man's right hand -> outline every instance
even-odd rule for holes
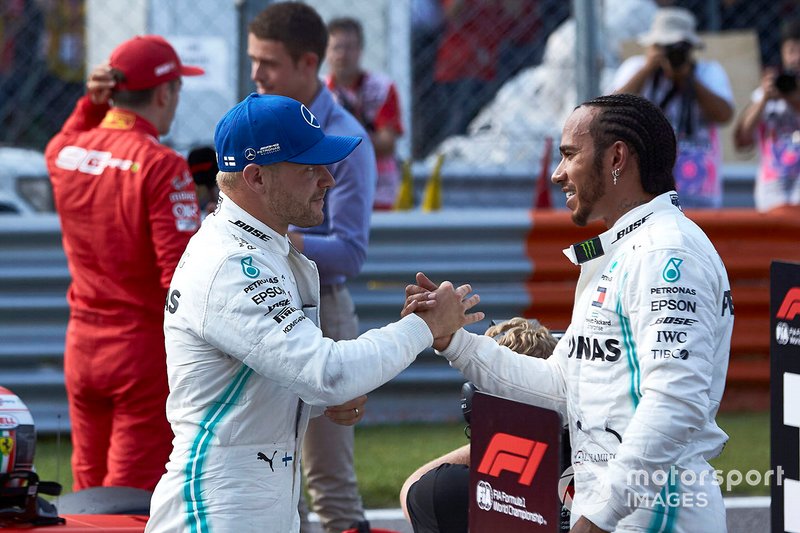
[[[110,66],[107,64],[96,66],[91,72],[87,81],[87,93],[90,100],[93,104],[99,105],[108,103],[112,94],[112,90],[116,83],[112,75]]]
[[[430,294],[438,288],[438,285],[433,282],[422,272],[416,273],[416,284],[410,284],[406,286],[405,291],[406,300],[403,308],[401,311],[401,318],[411,313],[431,307],[435,304],[435,300],[429,298]]]
[[[657,45],[649,45],[645,51],[645,62],[642,68],[648,76],[651,76],[667,62],[664,47]]]
[[[775,81],[778,75],[778,70],[774,68],[765,68],[762,76],[760,86],[763,92],[763,98],[766,100],[774,100],[782,98],[784,96],[778,90],[775,85]]]

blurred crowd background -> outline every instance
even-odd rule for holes
[[[779,24],[784,18],[800,13],[798,0],[390,0],[308,0],[327,19],[342,15],[355,16],[365,26],[364,67],[388,74],[397,84],[406,131],[398,146],[398,157],[420,161],[445,152],[449,164],[464,163],[469,169],[489,165],[499,172],[535,168],[542,155],[544,136],[558,136],[563,118],[581,97],[604,91],[608,76],[625,55],[625,44],[646,30],[657,6],[672,5],[688,8],[697,17],[699,30],[706,35],[740,34],[751,51],[749,55],[722,46],[723,57],[716,57],[728,70],[742,105],[757,84],[760,67],[779,64]],[[214,124],[225,110],[252,90],[244,46],[244,23],[271,2],[267,0],[1,0],[0,5],[0,144],[42,149],[68,115],[83,90],[86,72],[121,41],[138,33],[161,33],[174,43],[187,63],[202,63],[209,75],[197,80],[187,80],[174,129],[167,141],[181,151],[210,142]],[[598,37],[581,50],[576,48],[575,26]],[[742,79],[735,74],[737,60],[748,74]],[[581,88],[582,69],[588,69],[589,85]],[[595,59],[581,62],[580,53],[593,55]],[[725,160],[736,157],[728,149]],[[717,53],[712,45],[705,53]]]

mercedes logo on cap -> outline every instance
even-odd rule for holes
[[[244,152],[244,154],[246,159],[251,161],[255,159],[256,155],[256,151],[252,148],[247,148]]]
[[[306,106],[301,104],[301,113],[305,121],[311,126],[315,128],[320,128],[320,124],[316,118]]]

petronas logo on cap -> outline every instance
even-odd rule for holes
[[[320,125],[317,119],[309,109],[305,105],[301,104],[301,114],[306,122],[311,126],[315,128],[320,128]]]

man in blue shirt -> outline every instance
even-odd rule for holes
[[[327,134],[362,137],[363,141],[347,159],[327,167],[337,183],[326,196],[324,223],[312,228],[290,227],[290,239],[296,248],[317,264],[321,283],[320,324],[324,336],[335,340],[351,339],[358,336],[358,322],[353,303],[345,282],[359,273],[366,258],[370,220],[377,177],[377,169],[374,150],[367,133],[357,120],[337,103],[318,75],[327,44],[328,35],[325,23],[313,8],[298,2],[282,2],[270,5],[253,19],[248,28],[248,55],[251,61],[251,76],[259,93],[287,96],[299,101],[309,108]],[[327,533],[335,533],[354,526],[369,532],[357,486],[353,462],[354,428],[333,424],[323,417],[316,417],[309,425],[303,449],[303,466],[314,507]],[[305,514],[301,512],[304,532],[308,530]]]

